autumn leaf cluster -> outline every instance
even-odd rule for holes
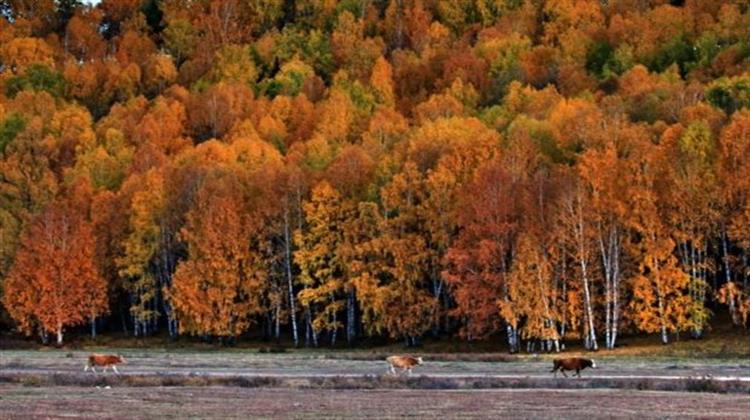
[[[425,336],[457,336],[467,340],[501,336],[510,350],[559,350],[563,340],[580,340],[588,348],[614,348],[621,333],[656,333],[665,344],[679,334],[703,337],[714,314],[728,312],[733,325],[744,326],[750,313],[750,166],[750,7],[745,1],[587,0],[104,0],[93,6],[70,0],[0,1],[0,298],[0,324],[43,339],[85,326],[143,336],[160,333],[226,340],[257,334],[313,345],[380,336],[416,344]]]

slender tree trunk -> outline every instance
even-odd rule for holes
[[[615,225],[611,225],[605,242],[605,235],[599,229],[599,243],[605,283],[605,347],[612,350],[615,346],[617,326],[619,319],[619,303],[618,299],[619,277],[619,253],[620,251],[618,229]]]
[[[696,262],[699,266],[696,268],[698,269],[697,278],[701,280],[701,283],[697,283],[693,282],[694,295],[694,300],[702,306],[704,302],[703,297],[704,292],[703,291],[704,287],[702,282],[706,281],[705,270],[703,266],[706,254],[700,249],[698,248]],[[694,323],[693,330],[693,338],[698,338],[702,337],[703,331],[702,319],[698,322]],[[714,276],[714,284],[716,281],[716,276]]]
[[[177,320],[175,319],[174,312],[171,305],[169,301],[162,296],[161,300],[161,304],[166,320],[169,337],[173,339],[177,337],[178,333],[177,324]],[[171,286],[171,273],[169,277],[170,279],[165,283]]]
[[[596,339],[596,334],[594,326],[592,305],[592,301],[586,262],[582,260],[581,263],[584,292],[584,302],[588,327],[588,334],[587,334],[590,350],[598,350],[598,345]]]
[[[57,339],[57,345],[62,345],[63,341],[63,332],[62,325],[58,325],[57,332],[56,331]]]
[[[515,353],[519,351],[517,337],[515,329],[510,322],[510,320],[506,320],[506,330],[509,349],[509,353]],[[507,284],[503,283],[503,297],[506,302],[510,301],[509,300],[509,294]]]
[[[556,272],[557,268],[553,266],[553,277],[554,281],[552,285],[552,289],[551,302],[553,308],[559,307],[560,297],[560,274]],[[561,325],[561,314],[557,314],[556,319],[552,323],[551,327],[554,328],[558,338],[558,342],[556,348],[559,352],[559,341],[563,339],[559,329]]]
[[[276,304],[275,312],[274,337],[277,343],[280,339],[280,327],[281,305],[281,301]]]
[[[133,337],[140,337],[140,327],[138,322],[138,318],[132,311],[135,305],[136,300],[136,296],[138,292],[137,290],[134,292],[130,291],[128,294],[128,299],[129,303],[128,312],[129,317],[133,324]]]
[[[662,344],[668,344],[669,340],[668,339],[668,335],[665,321],[662,317],[661,324],[661,338]],[[659,304],[660,310],[663,305],[661,297],[659,300]]]
[[[510,353],[514,353],[518,352],[518,344],[515,338],[516,338],[514,329],[510,323],[506,322],[506,327],[507,339]]]
[[[612,336],[612,327],[611,329],[612,321],[612,291],[611,282],[608,276],[605,280],[605,348],[610,349],[612,348],[611,342]]]
[[[598,345],[596,339],[596,335],[594,327],[593,316],[591,293],[590,288],[590,282],[588,274],[588,267],[584,248],[585,246],[582,216],[579,212],[580,217],[578,226],[579,236],[578,240],[579,244],[579,261],[580,265],[584,291],[584,302],[587,326],[588,326],[587,337],[587,348],[594,350],[598,350]]]
[[[598,239],[602,264],[602,270],[604,275],[605,285],[605,348],[611,349],[611,313],[612,298],[611,275],[611,266],[610,253],[606,252],[608,247],[611,251],[610,244],[605,247],[603,235],[600,224],[598,231]]]
[[[306,318],[306,329],[307,327],[306,336],[306,344],[308,347],[311,342],[314,347],[318,347],[318,335],[313,327],[312,322],[312,312],[310,308],[306,308],[305,314]]]
[[[347,341],[350,346],[354,343],[356,336],[356,331],[355,300],[355,292],[352,288],[349,292],[347,296]]]
[[[96,329],[96,317],[95,315],[91,315],[90,323],[91,329],[91,337],[92,339],[96,339],[97,332]]]
[[[435,337],[439,336],[440,332],[440,324],[439,320],[441,307],[440,308],[441,301],[440,297],[441,297],[443,287],[443,283],[441,279],[439,279],[439,274],[432,276],[432,287],[433,295],[437,303],[435,307],[434,323],[432,327],[432,332]]]
[[[728,252],[728,243],[726,231],[724,228],[722,228],[721,237],[723,256],[723,261],[725,277],[725,282],[732,282],[732,276],[730,264],[730,260]]]
[[[274,318],[273,314],[274,310],[270,309],[265,311],[264,322],[263,326],[264,338],[267,342],[273,337],[273,318]]]
[[[695,286],[696,284],[695,282],[699,277],[697,270],[697,266],[699,261],[699,255],[696,254],[696,250],[693,242],[691,240],[690,247],[690,277],[688,285],[688,292],[691,300],[694,301],[697,299],[697,291]],[[695,338],[698,334],[698,325],[693,325],[691,329],[691,335]]]
[[[170,288],[172,283],[172,276],[176,268],[176,263],[173,251],[175,247],[173,243],[173,236],[166,226],[162,226],[162,243],[161,272],[159,277],[160,285],[160,293],[157,295],[160,300],[162,310],[165,316],[169,336],[173,339],[177,337],[177,324],[171,304],[168,299],[165,299],[161,291]]]
[[[568,203],[568,210],[572,219],[574,220],[573,227],[577,248],[578,260],[581,271],[581,279],[583,284],[584,298],[584,311],[586,327],[584,342],[586,348],[590,350],[598,350],[594,325],[590,281],[588,270],[588,259],[586,251],[586,238],[585,225],[583,215],[583,206],[582,191],[578,191],[574,202]]]
[[[124,309],[123,305],[118,305],[119,307],[119,311],[121,320],[121,324],[122,330],[125,335],[129,335],[129,329],[127,324],[128,320],[128,318],[124,310]]]
[[[159,306],[158,297],[154,297],[151,303],[152,309],[152,313],[156,315],[151,316],[151,326],[150,324],[151,331],[155,332],[158,331],[159,325]],[[158,292],[158,296],[162,295]]]
[[[612,291],[612,325],[611,348],[615,347],[619,326],[619,315],[620,311],[619,296],[620,268],[619,269],[620,249],[619,237],[615,243],[614,252]]]
[[[331,334],[331,346],[335,346],[335,345],[337,338],[338,328],[336,327],[337,321],[337,311],[334,311],[331,317],[332,325],[334,325],[334,328]],[[330,297],[332,303],[335,302],[335,298],[333,294],[331,294]]]
[[[298,328],[296,314],[296,303],[292,276],[291,237],[290,232],[289,209],[286,205],[284,215],[284,227],[285,267],[285,271],[287,282],[288,294],[293,341],[295,348],[299,346]]]
[[[662,344],[668,344],[668,334],[666,322],[666,317],[664,305],[664,298],[661,283],[659,271],[659,264],[655,257],[652,257],[654,261],[654,267],[655,269],[654,278],[657,291],[657,301],[660,324],[661,336]]]
[[[309,320],[309,313],[307,309],[305,311],[305,347],[310,347],[312,339],[311,334],[311,328]]]

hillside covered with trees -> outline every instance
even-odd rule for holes
[[[67,333],[190,336],[227,342],[258,333],[312,347],[378,336],[417,345],[423,337],[504,338],[509,349],[558,350],[562,340],[582,342],[588,349],[613,348],[621,334],[653,334],[666,344],[680,334],[701,338],[717,315],[743,328],[750,313],[750,72],[750,2],[709,0],[104,0],[94,7],[72,0],[1,0],[0,9],[0,326],[60,344]]]

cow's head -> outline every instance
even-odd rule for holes
[[[423,360],[422,357],[417,357],[416,360],[418,364],[418,365],[422,365],[423,364]]]
[[[120,363],[127,363],[127,362],[124,356],[120,355],[116,356],[118,357]]]
[[[590,366],[593,368],[597,368],[596,364],[594,360],[595,359],[590,359],[589,362],[590,362]]]

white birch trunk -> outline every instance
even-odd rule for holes
[[[584,290],[584,302],[587,326],[588,326],[587,343],[591,350],[598,350],[598,346],[594,326],[591,294],[590,287],[590,280],[588,274],[588,269],[585,245],[585,231],[584,227],[582,203],[580,197],[577,197],[576,226],[576,233],[578,245],[579,260]]]
[[[292,272],[291,267],[292,263],[291,252],[291,240],[289,214],[288,206],[286,206],[284,214],[284,225],[285,269],[285,273],[287,281],[288,294],[290,313],[290,318],[292,329],[292,335],[295,348],[299,346],[299,340],[296,313],[296,303],[293,284]]]
[[[611,349],[611,309],[612,299],[611,276],[611,267],[610,254],[606,251],[604,242],[603,233],[599,225],[598,234],[598,239],[602,264],[602,270],[604,274],[605,286],[605,346],[607,349]]]
[[[668,334],[666,322],[666,318],[664,304],[664,298],[660,280],[659,277],[659,264],[656,258],[652,257],[654,261],[655,275],[654,279],[657,291],[657,301],[660,324],[661,336],[662,344],[668,344]]]
[[[614,247],[613,277],[612,280],[612,313],[613,311],[612,319],[611,348],[615,348],[618,331],[620,306],[619,301],[619,292],[620,270],[619,266],[620,254],[620,250],[619,235]]]

